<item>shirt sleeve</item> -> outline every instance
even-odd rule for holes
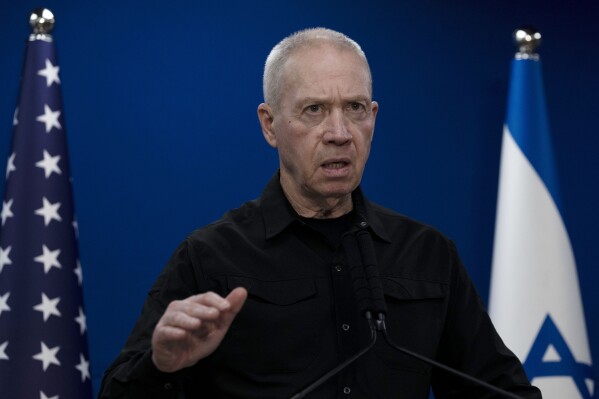
[[[167,265],[149,292],[140,317],[136,323],[123,349],[115,361],[109,366],[104,375],[98,399],[115,399],[119,398],[138,399],[146,399],[159,398],[164,399],[177,398],[181,385],[181,379],[183,371],[172,373],[163,373],[155,367],[151,359],[151,339],[154,328],[170,302],[177,299],[183,299],[198,292],[195,282],[195,278],[188,248],[190,244],[186,241],[177,248]]]
[[[439,361],[495,386],[525,398],[536,399],[541,398],[541,392],[535,387],[530,385],[520,361],[505,345],[496,331],[488,315],[476,290],[459,258],[454,244],[450,242],[451,286],[448,313],[437,357]],[[503,396],[437,369],[434,369],[432,381],[434,394],[437,399],[463,398],[498,398]]]

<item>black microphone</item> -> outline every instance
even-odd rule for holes
[[[356,303],[359,313],[363,315],[368,319],[367,313],[371,315],[376,310],[370,286],[370,282],[365,272],[366,271],[363,265],[362,257],[356,237],[353,233],[346,233],[342,238],[342,242],[348,265],[348,267],[354,290]]]
[[[384,292],[378,269],[378,262],[377,262],[372,239],[369,232],[365,230],[361,230],[356,235],[359,249],[365,274],[370,290],[372,301],[373,310],[376,316],[382,315],[384,316],[387,312],[386,302],[384,298]]]

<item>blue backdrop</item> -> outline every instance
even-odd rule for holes
[[[543,34],[541,53],[548,107],[561,183],[565,221],[575,250],[592,352],[599,364],[599,299],[595,291],[599,279],[597,234],[599,194],[599,122],[598,118],[599,68],[599,3],[551,1],[454,2],[440,1],[311,1],[210,2],[177,0],[165,1],[86,1],[48,0],[44,3],[58,17],[54,37],[58,47],[76,206],[80,231],[80,247],[89,330],[93,384],[97,392],[103,371],[117,355],[139,313],[147,291],[178,243],[192,230],[220,217],[226,210],[257,196],[278,165],[276,153],[263,141],[255,110],[261,99],[261,69],[268,51],[278,40],[297,29],[322,25],[344,32],[361,44],[371,63],[374,80],[374,96],[380,106],[372,153],[364,178],[363,188],[371,199],[433,225],[453,238],[484,300],[488,298],[501,139],[510,62],[515,50],[511,37],[512,31],[526,23],[536,26]],[[30,32],[27,22],[31,10],[40,4],[38,0],[0,1],[3,22],[0,26],[0,157],[7,159],[25,42]]]

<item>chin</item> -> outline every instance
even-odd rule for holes
[[[322,190],[319,190],[324,197],[331,198],[341,198],[345,196],[350,195],[357,186],[359,184],[351,184],[349,183],[341,184],[329,184],[322,188]]]

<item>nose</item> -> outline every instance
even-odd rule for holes
[[[348,128],[346,118],[342,110],[334,108],[329,114],[324,125],[324,129],[323,140],[327,143],[338,145],[343,145],[351,141],[352,136]]]

